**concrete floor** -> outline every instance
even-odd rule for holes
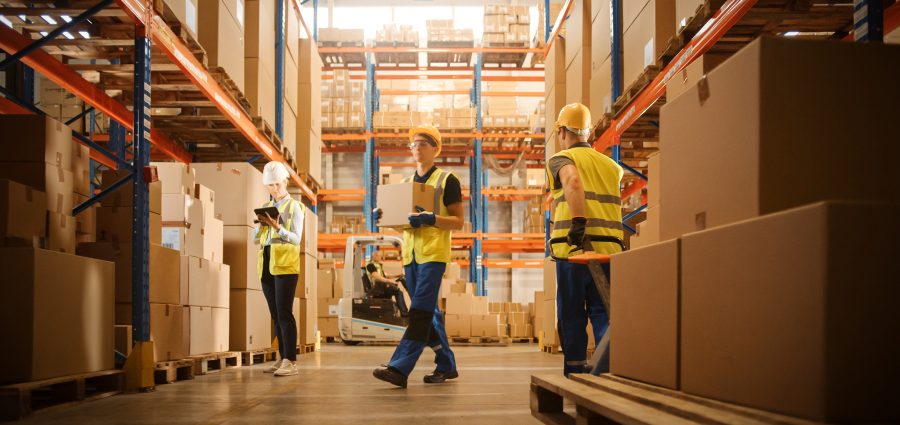
[[[540,423],[529,414],[529,386],[531,373],[561,373],[563,360],[561,355],[552,355],[539,352],[535,344],[514,344],[508,347],[455,347],[460,378],[440,385],[424,384],[421,378],[433,369],[433,354],[427,349],[411,376],[408,389],[399,389],[371,377],[372,370],[389,359],[394,347],[357,346],[350,347],[339,344],[325,344],[320,352],[299,356],[300,375],[276,378],[261,371],[269,364],[237,368],[173,384],[157,386],[153,393],[120,395],[71,407],[40,413],[22,422],[62,424],[82,423],[101,424],[177,424],[190,423],[219,424],[262,424],[285,423],[335,424],[364,423],[368,425],[428,423],[432,425],[451,424],[524,424]]]

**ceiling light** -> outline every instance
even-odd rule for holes
[[[19,18],[23,23],[27,23],[29,22],[26,16],[27,15],[21,14],[17,16],[19,17]]]
[[[0,22],[1,22],[6,25],[10,28],[13,28],[13,25],[11,21],[4,16],[0,15]]]
[[[41,15],[41,18],[47,23],[51,25],[56,25],[57,23],[57,21],[50,16],[48,15]]]
[[[75,38],[70,32],[66,31],[63,34],[67,39],[72,40]]]
[[[40,33],[42,37],[46,37],[48,34],[49,33],[45,31],[41,31]]]
[[[786,37],[794,37],[800,35],[800,32],[798,31],[789,31],[783,34]]]
[[[61,15],[62,20],[68,23],[72,21],[71,17],[70,17],[67,15]]]
[[[87,31],[82,30],[77,32],[85,39],[90,39],[90,33]]]

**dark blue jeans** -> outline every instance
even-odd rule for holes
[[[586,329],[588,318],[591,323],[595,341],[599,342],[603,334],[607,331],[609,320],[608,316],[587,265],[560,261],[556,263],[557,281],[557,313],[559,334],[564,353],[564,374],[586,372],[586,354],[588,339]],[[608,280],[610,273],[609,264],[604,264],[603,268]]]
[[[297,351],[297,325],[293,313],[293,306],[298,278],[298,274],[284,275],[272,275],[269,271],[270,247],[266,246],[264,250],[263,272],[261,282],[264,295],[266,299],[271,316],[274,321],[275,335],[278,339],[279,353],[282,359],[296,361]]]

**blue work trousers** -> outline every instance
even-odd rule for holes
[[[406,376],[410,375],[426,346],[430,347],[435,353],[436,371],[443,373],[456,370],[455,358],[448,341],[442,314],[437,306],[442,278],[447,264],[440,262],[416,263],[414,259],[410,264],[405,266],[405,274],[407,289],[411,299],[408,328],[396,349],[388,365]]]
[[[599,342],[601,338],[607,330],[609,321],[608,315],[587,265],[558,261],[556,265],[557,279],[557,308],[558,328],[565,361],[564,374],[590,372],[586,370],[587,362],[586,356],[588,339],[586,329],[589,318],[591,324],[595,342]],[[608,280],[610,273],[609,264],[604,264],[603,269]]]

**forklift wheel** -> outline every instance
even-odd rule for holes
[[[355,346],[360,344],[362,342],[360,341],[355,341],[343,340],[343,343],[349,346]]]

